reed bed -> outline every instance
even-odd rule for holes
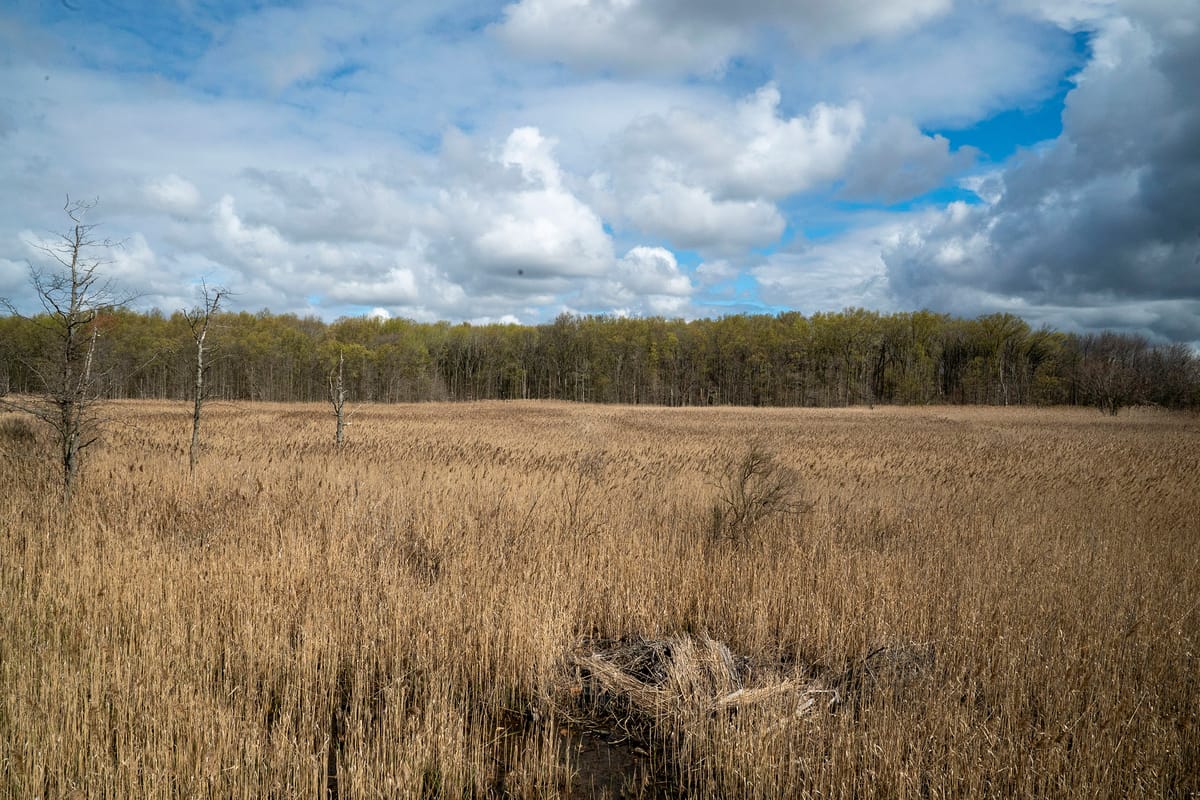
[[[333,448],[333,418],[322,405],[209,405],[198,473],[187,473],[189,410],[178,403],[115,403],[116,423],[88,460],[70,510],[59,506],[52,465],[35,456],[44,440],[10,413],[0,423],[0,797],[544,798],[601,796],[718,798],[1197,797],[1200,772],[1200,419],[1144,409],[1113,418],[1082,410],[934,408],[819,410],[660,409],[501,402],[359,407],[343,450]],[[785,467],[804,513],[764,514],[735,538],[713,536],[712,515],[729,468],[752,445]],[[633,645],[687,654],[694,672],[659,655],[659,672],[636,673]]]

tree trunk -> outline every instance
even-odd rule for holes
[[[330,399],[336,418],[336,429],[335,440],[336,446],[339,450],[343,447],[344,441],[345,417],[344,408],[346,397],[344,382],[344,354],[339,352],[339,356],[336,377],[331,376],[330,383]]]
[[[214,316],[219,312],[221,302],[229,291],[221,287],[211,288],[202,281],[201,286],[202,304],[189,311],[184,312],[196,347],[193,389],[194,396],[193,401],[192,432],[189,450],[189,472],[193,474],[199,461],[200,449],[199,435],[203,401],[205,397],[205,361],[207,332]]]
[[[92,389],[92,366],[99,330],[93,326],[79,378],[78,388],[64,396],[60,404],[62,431],[62,453],[64,502],[69,505],[79,467],[79,451],[88,444],[82,441],[84,421],[84,405],[89,398],[85,393]],[[71,374],[68,366],[65,374]]]
[[[204,394],[204,344],[207,331],[207,323],[196,338],[197,349],[196,354],[196,367],[194,383],[194,395],[191,442],[189,452],[189,471],[194,473],[199,458],[199,435],[202,405]]]

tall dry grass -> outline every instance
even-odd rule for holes
[[[564,685],[564,659],[592,643],[697,635],[722,643],[739,658],[802,676],[849,674],[876,648],[917,645],[933,655],[915,678],[860,682],[837,710],[795,715],[783,710],[697,716],[673,741],[608,754],[645,761],[637,794],[698,797],[1195,797],[1200,790],[1200,426],[1196,418],[1140,411],[1115,419],[1084,411],[1018,409],[682,410],[508,403],[363,407],[340,455],[333,449],[331,416],[323,406],[211,406],[206,413],[207,448],[194,481],[187,469],[188,410],[180,405],[130,403],[104,448],[93,453],[70,511],[57,505],[54,473],[12,415],[0,416],[0,793],[7,797],[565,797],[616,787],[548,697]],[[751,441],[798,474],[809,513],[768,517],[737,543],[711,538],[715,467],[737,459]]]

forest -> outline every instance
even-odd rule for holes
[[[1136,335],[1109,332],[1083,335],[1033,327],[1015,315],[1001,313],[968,320],[926,311],[885,314],[860,308],[835,313],[752,315],[693,320],[562,315],[541,325],[421,323],[405,319],[342,318],[332,323],[289,314],[222,312],[213,318],[207,392],[212,399],[300,402],[327,398],[331,368],[344,357],[346,387],[353,402],[400,402],[501,399],[548,399],[621,404],[780,406],[846,406],[872,404],[1092,405],[1112,413],[1138,403],[1179,409],[1200,407],[1200,357],[1185,344],[1154,344]],[[95,370],[105,396],[115,399],[184,399],[193,392],[194,352],[186,315],[112,308],[99,314]],[[44,317],[0,316],[0,392],[39,393],[38,362],[52,345],[53,328]]]

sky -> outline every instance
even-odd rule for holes
[[[32,312],[29,267],[45,264],[37,246],[66,227],[65,198],[97,201],[87,220],[121,246],[106,252],[105,272],[142,307],[170,311],[195,305],[200,281],[231,289],[233,309],[338,318],[365,314],[421,320],[539,323],[564,312],[693,318],[739,313],[932,310],[966,317],[1004,311],[1065,331],[1115,329],[1200,346],[1200,38],[1200,0],[630,0],[234,2],[230,0],[7,0],[0,8],[0,295]]]

